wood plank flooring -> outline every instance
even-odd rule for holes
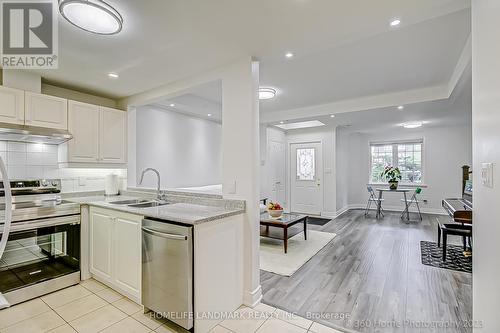
[[[423,222],[403,223],[397,213],[387,212],[385,218],[376,221],[373,213],[366,219],[362,210],[352,210],[323,226],[309,225],[310,229],[335,233],[339,235],[292,276],[286,277],[267,272],[261,270],[261,282],[264,294],[263,302],[332,327],[357,332],[424,332],[469,333],[473,331],[467,325],[472,318],[472,274],[459,272],[422,265],[420,257],[420,240],[437,241],[437,219],[448,219],[444,216],[424,214]],[[460,239],[452,239],[453,243],[460,244]]]

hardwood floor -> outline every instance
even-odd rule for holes
[[[261,282],[264,294],[263,302],[335,328],[344,328],[348,331],[361,332],[473,332],[467,325],[472,319],[472,274],[430,267],[421,264],[420,253],[420,240],[436,241],[437,219],[448,219],[444,216],[425,214],[422,222],[403,223],[397,213],[387,212],[385,218],[376,221],[373,213],[366,219],[362,210],[352,210],[323,226],[307,226],[311,229],[335,233],[339,235],[293,275],[286,277],[267,272],[261,270]],[[454,243],[460,244],[460,239],[453,239]]]

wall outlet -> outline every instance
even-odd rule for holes
[[[426,199],[424,199],[423,202],[424,204],[428,204],[428,200]]]
[[[482,163],[481,168],[481,177],[482,185],[486,186],[487,187],[493,188],[493,164],[491,163]]]

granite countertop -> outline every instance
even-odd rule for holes
[[[141,208],[135,208],[124,205],[111,204],[110,202],[115,201],[133,199],[137,199],[137,197],[123,196],[124,195],[108,197],[99,195],[97,196],[69,197],[63,199],[73,202],[125,212],[158,219],[186,224],[195,225],[243,213],[245,209],[234,208],[234,209],[224,207],[204,205],[193,203],[173,203],[157,207]]]

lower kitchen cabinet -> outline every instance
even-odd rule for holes
[[[141,228],[142,216],[135,215],[97,207],[90,207],[90,260],[89,260],[90,272],[94,277],[114,289],[127,296],[135,301],[140,302],[141,296]]]

